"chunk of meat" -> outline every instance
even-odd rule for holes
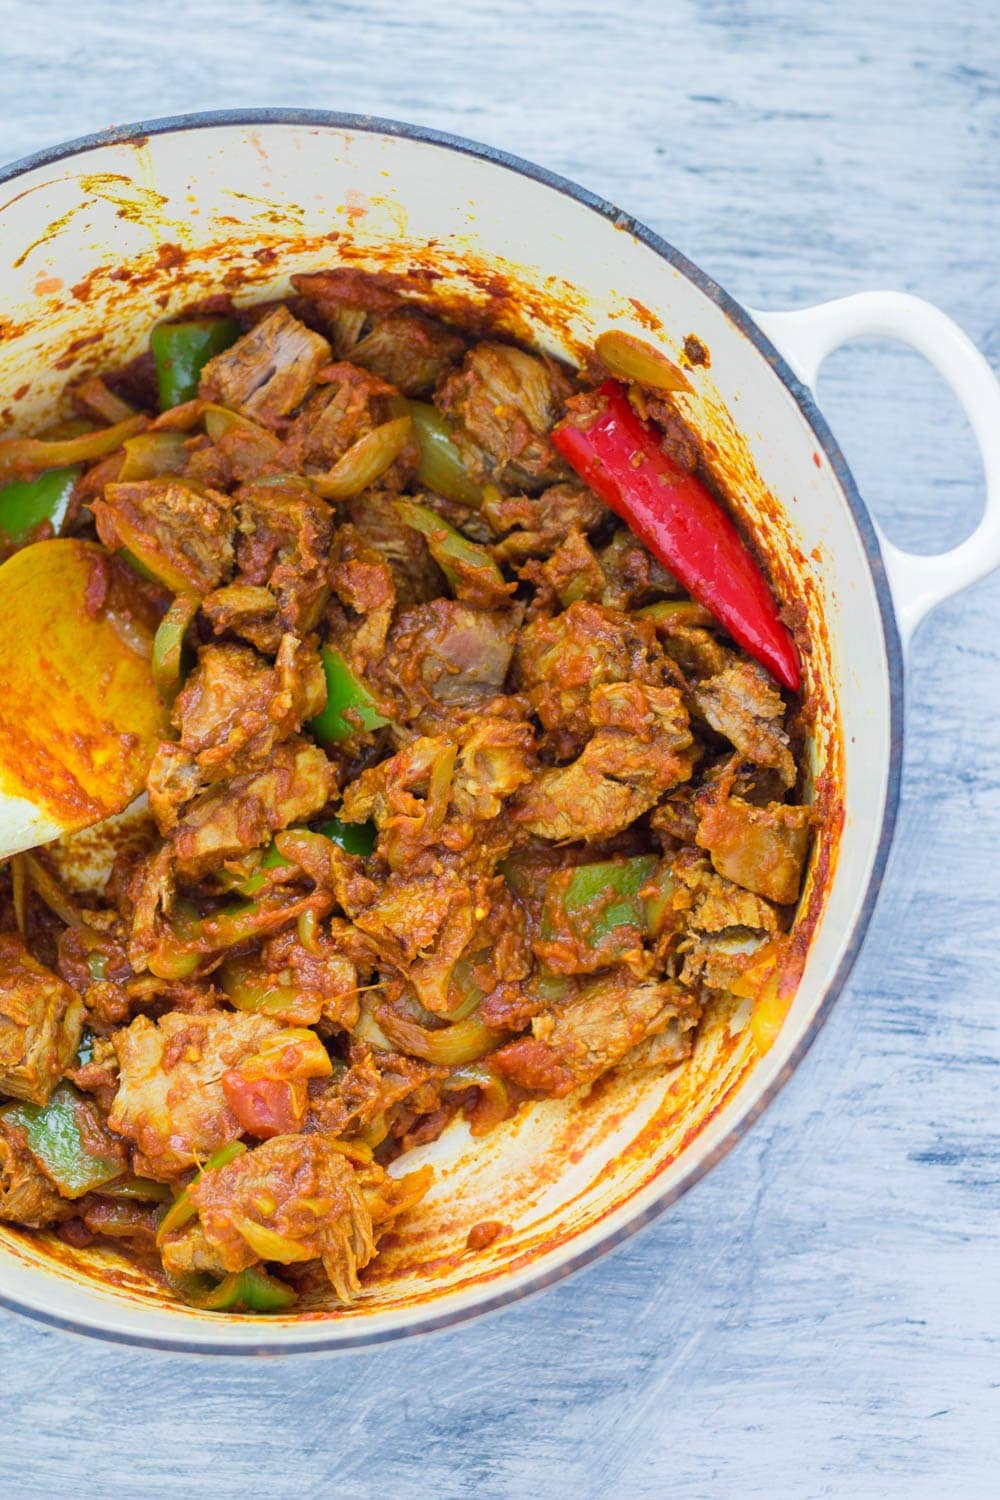
[[[362,271],[355,267],[343,266],[324,271],[294,274],[291,278],[292,284],[309,305],[313,314],[325,329],[333,344],[335,354],[342,358],[354,348],[370,315],[374,313],[391,311],[400,307],[403,300],[392,278],[380,273]]]
[[[313,1094],[306,1129],[315,1129],[337,1135],[351,1134],[366,1129],[383,1116],[391,1117],[396,1106],[409,1099],[418,1091],[442,1081],[447,1075],[447,1070],[429,1065],[409,1056],[371,1048],[364,1043],[354,1042],[350,1050],[350,1065],[339,1078],[320,1085]]]
[[[85,1201],[80,1209],[81,1218],[88,1231],[96,1237],[130,1242],[133,1249],[150,1255],[156,1248],[157,1212],[156,1206],[97,1196]]]
[[[727,786],[721,782],[710,785],[697,798],[697,843],[707,850],[717,873],[749,891],[779,904],[788,905],[798,900],[809,837],[811,815],[808,807],[773,802],[758,807],[738,797],[729,795]]]
[[[487,712],[456,727],[452,735],[420,736],[392,756],[367,769],[344,790],[341,815],[351,823],[373,819],[379,831],[378,852],[392,870],[420,874],[439,867],[445,850],[452,862],[475,863],[484,868],[501,857],[510,843],[509,832],[501,831],[499,840],[484,831],[483,824],[498,818],[505,800],[532,777],[532,727],[518,717]],[[511,700],[494,700],[501,705]]]
[[[296,1025],[314,1025],[322,1019],[339,1029],[350,1031],[359,1020],[359,994],[357,970],[349,955],[342,952],[338,943],[325,931],[317,931],[307,947],[293,928],[279,933],[267,940],[261,948],[259,974],[262,985],[278,985],[289,992],[290,1002],[287,1017],[278,1009],[269,1012]]]
[[[273,666],[249,647],[231,644],[202,647],[198,663],[175,702],[171,721],[179,731],[179,742],[161,742],[154,754],[147,780],[151,809],[163,834],[176,826],[177,810],[210,784],[267,767],[274,748],[322,709],[326,699],[326,683],[318,652],[289,634],[283,637]]]
[[[336,1139],[322,1132],[276,1136],[223,1167],[203,1173],[190,1190],[206,1240],[227,1271],[238,1271],[262,1258],[250,1240],[274,1252],[266,1258],[280,1262],[319,1259],[339,1301],[349,1303],[360,1289],[357,1273],[374,1258],[379,1233],[429,1185],[427,1176],[391,1183],[378,1165],[357,1169],[339,1149]]]
[[[662,658],[653,627],[646,621],[582,600],[555,617],[542,617],[525,626],[518,635],[515,658],[515,682],[527,695],[545,730],[561,732],[560,748],[572,753],[593,729],[590,702],[592,690],[603,684],[628,681],[656,686],[663,682]]]
[[[288,448],[298,457],[298,466],[308,469],[328,470],[356,441],[390,418],[389,399],[397,392],[386,381],[352,363],[343,361],[324,367],[321,384],[308,400],[290,428],[287,438]]]
[[[614,534],[608,544],[598,552],[598,559],[604,580],[602,603],[623,610],[630,610],[661,598],[680,595],[682,591],[674,578],[662,564],[648,552],[635,535],[626,527],[620,527]]]
[[[700,1010],[691,992],[672,982],[647,980],[637,982],[629,970],[612,971],[589,982],[566,1004],[534,1018],[531,1037],[514,1039],[492,1055],[491,1064],[506,1077],[527,1089],[562,1098],[581,1085],[591,1083],[620,1062],[632,1048],[671,1025],[679,1032],[688,1032],[697,1022]]]
[[[330,346],[326,339],[300,322],[282,305],[278,305],[237,342],[208,362],[201,373],[199,393],[202,398],[239,411],[265,426],[273,426],[299,406],[313,385],[318,371],[330,357]]]
[[[783,727],[785,704],[767,671],[754,661],[733,658],[733,663],[721,672],[704,680],[692,690],[692,702],[712,728],[731,742],[742,756],[758,765],[775,769],[780,775],[785,786],[793,786],[797,774],[787,735]]]
[[[495,711],[483,711],[457,731],[459,750],[454,772],[451,793],[456,811],[463,821],[481,824],[499,816],[507,799],[530,780],[535,769],[534,731],[519,711],[523,704],[514,698],[498,701]]]
[[[410,397],[420,397],[431,391],[461,359],[466,348],[465,341],[461,336],[417,310],[405,308],[374,314],[364,335],[351,349],[350,360],[373,372]]]
[[[531,560],[519,569],[519,576],[535,585],[539,591],[532,609],[552,610],[585,600],[601,601],[605,585],[604,574],[595,554],[582,532],[573,530],[545,561]]]
[[[330,561],[330,578],[335,594],[357,619],[349,628],[349,642],[343,641],[352,663],[364,676],[382,657],[396,602],[396,589],[389,566],[353,525],[346,523],[338,528]]]
[[[297,478],[242,486],[238,503],[239,534],[236,544],[236,559],[240,572],[237,583],[267,589],[277,602],[276,611],[263,617],[252,636],[244,625],[241,633],[264,650],[273,653],[283,631],[302,637],[316,626],[328,596],[327,560],[334,533],[332,509]]]
[[[736,928],[746,928],[774,934],[780,931],[780,922],[774,906],[764,899],[712,871],[708,861],[693,850],[682,850],[675,858],[671,867],[672,876],[689,892],[689,903],[686,925],[689,930],[707,934],[721,933]]]
[[[162,1265],[167,1275],[179,1279],[191,1275],[206,1274],[221,1279],[226,1273],[216,1249],[207,1239],[201,1224],[196,1221],[180,1231],[170,1232],[158,1247]]]
[[[309,818],[325,806],[336,785],[336,769],[319,747],[296,737],[277,746],[265,768],[211,788],[189,804],[173,832],[171,847],[179,874],[195,880],[228,859],[263,845],[273,832]]]
[[[639,414],[655,423],[662,433],[661,448],[679,466],[693,472],[701,465],[701,448],[698,436],[677,410],[672,396],[667,393],[656,394],[641,387],[633,387]]]
[[[666,790],[690,777],[697,754],[681,694],[674,687],[650,688],[637,683],[608,683],[593,690],[589,710],[591,721],[599,726],[578,757],[568,765],[543,771],[519,794],[513,816],[525,831],[539,838],[558,840],[607,838],[623,830],[657,802]]]
[[[110,1128],[134,1143],[134,1171],[157,1180],[167,1180],[207,1157],[241,1134],[239,1123],[227,1104],[222,1085],[223,1073],[257,1051],[266,1038],[276,1035],[282,1028],[273,1018],[249,1013],[216,1011],[202,1016],[169,1011],[156,1022],[141,1014],[112,1038],[119,1065],[119,1087],[108,1120]]]
[[[112,550],[123,547],[140,552],[150,568],[179,592],[183,587],[202,595],[218,585],[232,568],[235,514],[231,497],[209,489],[201,489],[176,479],[165,477],[106,484],[101,498],[93,501],[92,508],[100,540]]]
[[[400,605],[406,607],[425,602],[441,594],[445,587],[443,576],[430,555],[423,536],[412,527],[403,522],[395,505],[395,495],[378,491],[366,491],[364,495],[348,502],[347,509],[350,520],[364,540],[389,567]]]
[[[648,1037],[629,1050],[622,1059],[620,1066],[624,1069],[663,1072],[686,1060],[692,1054],[698,1010],[690,1008],[668,1022],[664,1029]]]
[[[679,666],[686,676],[696,681],[707,678],[712,679],[725,672],[733,659],[732,652],[720,644],[713,632],[701,626],[679,623],[659,626],[658,633],[664,652]]]
[[[518,564],[529,558],[545,558],[574,531],[589,534],[601,527],[611,516],[608,510],[589,487],[570,480],[552,485],[536,496],[524,495],[504,496],[498,492],[485,495],[482,510],[493,531],[502,538],[493,545],[494,556],[500,561]]]
[[[73,1205],[63,1199],[43,1173],[25,1143],[21,1132],[10,1128],[0,1111],[0,1220],[32,1228],[41,1228],[69,1217],[74,1211]]]
[[[697,986],[702,983],[712,989],[728,989],[753,960],[755,954],[768,940],[782,932],[778,909],[765,899],[737,885],[714,872],[708,861],[698,850],[681,849],[671,864],[671,873],[681,890],[676,891],[672,901],[676,910],[682,911],[685,930],[681,945],[684,961],[679,978],[683,983]]]
[[[482,341],[469,351],[460,370],[446,378],[437,390],[436,404],[454,423],[454,441],[474,479],[534,492],[571,476],[569,468],[550,443],[549,434],[572,388],[554,360],[529,354],[511,345]]]
[[[280,639],[281,627],[275,620],[278,610],[278,600],[265,586],[242,583],[234,583],[211,592],[201,602],[201,613],[210,623],[216,636],[230,633],[241,636],[266,649]]]
[[[370,937],[382,961],[392,967],[408,970],[420,954],[431,950],[449,921],[465,935],[469,932],[472,896],[467,882],[454,872],[411,874],[393,871],[383,883],[377,900],[355,919],[356,926]]]
[[[479,705],[496,696],[502,689],[513,655],[520,614],[515,608],[499,612],[484,610],[456,600],[437,599],[401,613],[390,633],[383,670],[386,680],[404,693],[414,712],[429,704],[466,707]]]
[[[196,667],[175,702],[171,720],[179,733],[179,744],[195,758],[204,779],[214,781],[266,764],[275,745],[299,729],[303,721],[316,715],[325,704],[326,684],[318,652],[288,633],[282,640],[273,666],[249,647],[222,644],[203,647]]]
[[[79,1046],[83,1017],[83,1005],[76,991],[29,953],[21,937],[7,933],[0,935],[0,1094],[37,1104],[45,1104]]]

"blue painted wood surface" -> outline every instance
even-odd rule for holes
[[[1000,578],[943,607],[917,638],[908,686],[908,739],[899,841],[866,951],[824,1034],[784,1094],[741,1147],[661,1221],[604,1263],[543,1296],[475,1326],[365,1355],[272,1362],[194,1361],[101,1346],[0,1314],[0,1495],[97,1497],[462,1497],[883,1497],[988,1500],[1000,1494],[1000,1181],[997,957],[1000,825]],[[750,305],[788,307],[871,286],[896,286],[937,300],[1000,363],[997,272],[1000,237],[997,19],[983,2],[677,0],[647,8],[619,1],[322,4],[322,0],[183,0],[161,8],[118,0],[0,2],[0,160],[121,120],[224,105],[311,105],[405,117],[498,144],[575,177],[656,227]],[[977,457],[954,402],[916,355],[872,344],[839,353],[824,372],[820,396],[869,501],[897,540],[928,551],[968,531],[982,499]]]

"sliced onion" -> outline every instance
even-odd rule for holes
[[[413,429],[412,419],[408,415],[395,418],[375,428],[354,443],[325,475],[309,476],[314,491],[324,498],[332,500],[344,500],[352,498],[367,488],[387,470],[403,451],[411,437]]]
[[[142,415],[136,415],[110,427],[98,429],[73,438],[48,441],[33,437],[0,439],[0,477],[5,478],[9,475],[24,475],[50,468],[64,467],[110,454],[127,440],[148,425],[148,419]]]
[[[296,1241],[268,1227],[246,1217],[234,1215],[231,1220],[232,1225],[255,1253],[263,1260],[285,1263],[315,1259],[315,1252],[305,1248]]]
[[[117,476],[119,483],[140,480],[181,472],[187,460],[184,432],[174,431],[153,431],[140,434],[124,443],[125,458]]]
[[[383,1007],[377,1016],[380,1026],[396,1046],[421,1059],[435,1065],[454,1067],[477,1061],[495,1049],[500,1040],[500,1034],[492,1030],[475,1014],[462,1021],[436,1029],[429,1029],[389,1011],[388,1007]]]
[[[693,387],[683,371],[651,344],[623,330],[616,329],[600,334],[595,342],[595,349],[601,361],[612,375],[622,380],[636,383],[649,388],[670,391],[693,392]]]

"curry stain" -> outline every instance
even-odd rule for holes
[[[654,332],[662,330],[663,325],[661,319],[636,298],[629,295],[628,299],[640,324],[649,331]]]

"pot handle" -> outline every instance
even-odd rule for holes
[[[935,555],[911,554],[896,546],[876,526],[904,648],[923,617],[936,605],[1000,566],[1000,383],[989,364],[958,325],[937,307],[915,296],[891,291],[862,292],[797,311],[754,314],[755,319],[803,382],[813,389],[822,362],[836,347],[859,337],[885,337],[901,340],[926,356],[952,388],[967,415],[978,442],[985,474],[986,499],[983,517],[971,535],[949,551]]]

